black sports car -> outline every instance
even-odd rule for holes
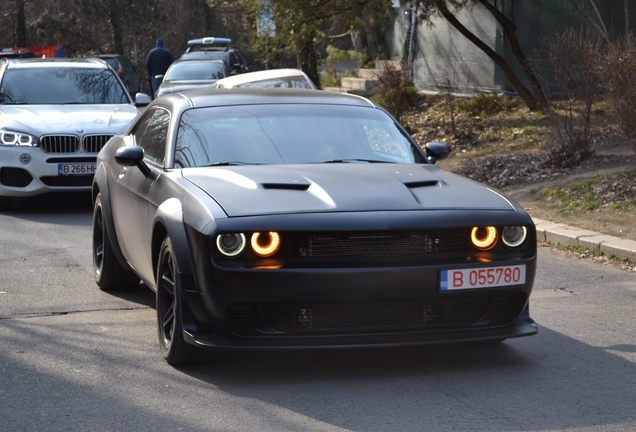
[[[307,90],[231,90],[194,91],[167,95],[154,100],[126,132],[111,139],[99,153],[94,181],[93,257],[96,282],[102,290],[127,289],[142,282],[156,292],[159,343],[165,359],[172,364],[195,360],[208,348],[301,348],[405,345],[428,343],[499,340],[536,334],[537,327],[529,315],[529,299],[536,270],[536,234],[532,220],[520,206],[495,191],[437,168],[434,161],[447,157],[450,149],[442,143],[428,143],[423,151],[391,116],[365,98]]]

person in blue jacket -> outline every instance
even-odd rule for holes
[[[148,73],[153,100],[155,98],[156,92],[162,80],[157,80],[155,76],[160,75],[164,75],[168,68],[174,60],[173,54],[168,49],[164,48],[164,41],[161,37],[156,40],[156,47],[149,51],[146,61],[146,69]]]

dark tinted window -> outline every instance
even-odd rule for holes
[[[204,61],[200,62],[190,61],[186,61],[178,63],[173,63],[168,70],[164,79],[167,81],[210,80],[217,80],[226,76],[226,72],[224,63],[220,61]]]
[[[144,148],[144,160],[163,166],[165,156],[165,152],[170,115],[167,110],[161,108],[157,108],[150,112],[142,119],[133,132],[136,144]]]
[[[121,85],[111,70],[98,68],[48,67],[41,68],[29,68],[7,69],[0,85],[0,103],[31,104],[121,104],[130,103],[126,91]]]

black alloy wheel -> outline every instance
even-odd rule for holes
[[[93,267],[95,280],[98,286],[104,291],[119,290],[126,290],[135,288],[139,285],[140,279],[129,269],[122,267],[114,255],[110,241],[104,216],[101,193],[96,196],[93,213],[92,242]]]
[[[183,326],[181,313],[180,284],[178,267],[170,238],[166,237],[162,243],[159,256],[156,279],[157,283],[156,302],[156,307],[158,327],[158,336],[162,354],[168,363],[174,365],[193,362],[203,359],[203,350],[185,342],[183,334]]]

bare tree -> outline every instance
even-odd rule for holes
[[[599,67],[601,48],[604,45],[600,35],[589,30],[566,29],[547,38],[544,43],[544,53],[547,67],[544,75],[553,77],[562,101],[553,103],[548,112],[552,120],[555,137],[551,147],[552,163],[558,167],[576,166],[593,155],[591,128],[592,107],[601,91],[601,79]]]
[[[632,149],[636,154],[636,36],[628,34],[625,38],[614,43],[610,46],[605,55],[605,59],[603,71],[607,81],[606,84],[607,94],[612,103],[617,114],[621,128],[628,138]]]
[[[592,24],[602,36],[606,43],[609,44],[611,43],[610,39],[609,34],[594,0],[589,0],[592,6],[596,13],[598,20],[596,20],[589,16],[576,0],[567,0],[570,4],[574,6],[585,18],[588,22]],[[625,0],[625,8],[627,13],[627,0]]]

